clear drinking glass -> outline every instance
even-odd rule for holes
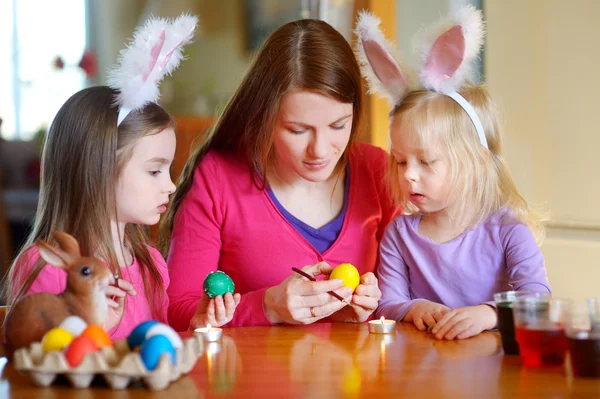
[[[519,355],[519,348],[515,338],[515,330],[513,314],[513,305],[517,300],[527,298],[550,298],[550,292],[520,291],[507,291],[494,294],[494,299],[496,306],[498,321],[497,327],[500,333],[504,352],[507,355]]]
[[[516,338],[524,365],[531,367],[550,367],[563,366],[567,349],[567,340],[565,332],[565,325],[567,321],[571,304],[570,300],[554,298],[525,298],[515,301],[513,308],[513,313],[515,326]]]

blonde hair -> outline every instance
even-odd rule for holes
[[[529,226],[539,244],[544,239],[544,218],[528,204],[518,191],[516,185],[505,160],[502,155],[502,138],[497,108],[485,87],[471,84],[464,86],[459,92],[474,108],[482,123],[488,144],[489,151],[481,144],[473,123],[466,112],[452,98],[440,93],[423,90],[414,91],[407,94],[391,113],[392,123],[411,127],[403,130],[416,135],[416,139],[426,147],[434,145],[441,150],[444,160],[448,165],[450,177],[450,197],[457,198],[454,217],[460,220],[472,210],[476,210],[474,216],[464,223],[464,229],[471,228],[486,220],[501,209],[507,209],[520,221]],[[388,181],[393,196],[405,212],[412,214],[418,211],[416,207],[410,203],[400,188],[400,177],[395,159],[392,155]]]
[[[12,265],[5,280],[4,293],[7,303],[11,303],[14,296],[15,301],[27,292],[45,265],[43,259],[39,259],[30,273],[24,277],[20,262],[28,262],[25,256],[28,249],[40,239],[53,245],[57,244],[50,234],[57,230],[66,232],[77,238],[83,255],[94,255],[106,261],[113,272],[120,271],[111,231],[111,217],[117,213],[115,187],[121,171],[131,157],[134,145],[139,138],[158,133],[167,128],[174,127],[174,120],[165,110],[155,103],[149,103],[142,110],[129,114],[117,128],[117,109],[114,104],[117,91],[105,86],[97,86],[81,90],[69,98],[58,112],[51,125],[45,140],[42,158],[39,200],[33,229]],[[145,292],[154,318],[162,319],[161,306],[164,294],[164,282],[148,248],[145,227],[129,223],[121,240],[128,244],[139,264]]]

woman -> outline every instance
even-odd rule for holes
[[[379,242],[387,224],[397,213],[383,182],[389,158],[382,149],[355,142],[360,130],[364,102],[359,68],[351,47],[338,32],[324,21],[302,20],[286,24],[273,33],[265,42],[239,88],[233,96],[212,131],[192,155],[185,168],[163,224],[163,248],[167,254],[171,282],[168,292],[170,298],[169,321],[179,331],[210,323],[234,326],[311,323],[318,320],[362,322],[375,310],[381,294],[374,274]],[[291,267],[303,267],[309,275],[326,277],[340,263],[353,263],[361,274],[361,283],[354,293],[338,279],[313,282],[291,271]],[[232,278],[241,297],[228,295],[210,300],[203,295],[202,283],[208,273],[220,269]],[[347,300],[350,306],[327,293],[333,290]]]

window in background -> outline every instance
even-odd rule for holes
[[[307,6],[315,0],[296,0],[285,2],[270,0],[246,0],[245,2],[247,47],[252,52],[256,52],[271,33],[285,23],[307,16],[310,12]]]
[[[86,42],[85,0],[40,1],[36,0],[5,0],[0,3],[0,55],[0,102],[0,116],[3,120],[2,129],[2,138],[27,140],[32,138],[37,131],[47,129],[60,106],[75,92],[85,87],[90,71],[84,67],[94,67],[93,54],[84,54]]]
[[[271,33],[285,23],[302,18],[316,18],[327,22],[339,31],[347,40],[351,42],[354,5],[354,0],[289,0],[285,1],[275,0],[245,0],[246,26],[247,46],[251,52],[256,52]]]

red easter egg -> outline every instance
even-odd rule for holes
[[[67,361],[71,367],[76,367],[80,364],[83,359],[85,355],[91,352],[96,352],[98,348],[94,340],[87,336],[81,335],[79,337],[75,338],[67,348],[65,352],[65,357]]]

